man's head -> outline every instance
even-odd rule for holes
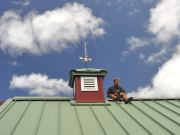
[[[114,84],[115,86],[119,86],[120,82],[120,79],[118,78],[114,78]]]

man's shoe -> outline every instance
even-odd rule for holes
[[[128,100],[129,102],[133,101],[133,97],[129,97]]]
[[[120,97],[117,97],[117,101],[121,102],[122,101]]]
[[[130,102],[127,100],[125,100],[124,103],[127,104]]]
[[[133,97],[129,97],[128,99],[124,101],[126,105],[127,104],[132,102],[131,101],[133,100]]]
[[[118,98],[114,98],[113,101],[119,101]]]

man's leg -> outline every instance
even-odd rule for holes
[[[133,99],[132,97],[128,98],[129,97],[125,94],[127,93],[122,92],[121,91],[120,96],[124,99],[125,103],[131,102]]]
[[[115,101],[121,101],[121,97],[117,95],[113,94],[110,94],[109,97]]]
[[[120,95],[125,101],[129,99],[128,98],[126,94],[127,93],[121,92]]]
[[[117,98],[118,97],[114,94],[110,94],[109,96],[108,94],[108,97],[115,101]]]

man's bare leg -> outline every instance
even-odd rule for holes
[[[125,103],[131,102],[133,99],[132,97],[128,98],[129,97],[125,94],[127,93],[120,93],[120,96],[124,99]]]
[[[126,94],[124,93],[120,93],[120,95],[124,100],[128,100],[128,98]]]

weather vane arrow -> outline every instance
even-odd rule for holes
[[[86,69],[87,67],[87,63],[93,60],[91,59],[93,58],[88,57],[87,48],[87,43],[85,41],[84,48],[84,57],[79,57],[79,59],[83,61],[85,63]]]

